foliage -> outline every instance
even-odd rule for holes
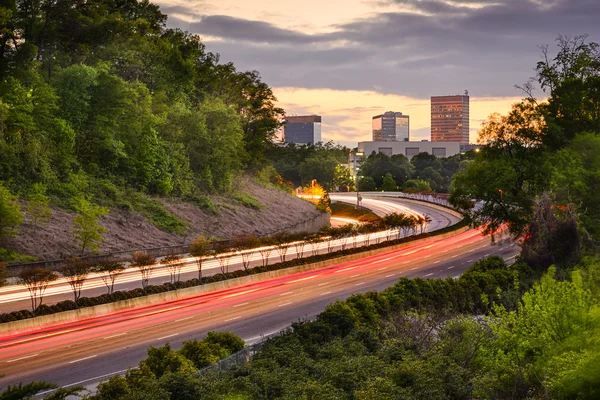
[[[49,205],[50,203],[50,199],[46,194],[47,188],[43,185],[39,183],[32,184],[32,186],[28,194],[28,202],[25,208],[28,216],[28,223],[36,226],[42,224],[47,224],[48,220],[52,217],[52,210]]]
[[[356,185],[355,178],[352,174],[351,170],[348,166],[344,165],[338,164],[335,169],[333,182],[334,188],[340,191],[345,192],[343,191],[351,192],[356,190]]]
[[[156,263],[156,258],[152,254],[143,252],[142,251],[138,251],[132,254],[131,266],[138,268],[141,274],[142,278],[142,286],[145,290],[148,286],[148,282],[152,274],[154,267]]]
[[[191,256],[193,256],[196,260],[197,265],[199,274],[198,279],[202,280],[202,265],[205,257],[210,254],[210,243],[209,239],[203,236],[200,236],[194,240],[190,246],[189,251]]]
[[[387,173],[383,178],[383,180],[381,186],[381,190],[386,191],[397,191],[398,187],[393,177],[390,173]]]
[[[67,281],[71,287],[74,297],[74,301],[76,304],[81,296],[81,291],[84,283],[92,269],[92,265],[89,263],[76,258],[74,258],[67,261],[58,271]]]
[[[23,216],[20,210],[20,208],[16,200],[15,196],[12,195],[8,189],[0,184],[0,239],[12,236],[19,232],[15,229],[23,223]]]
[[[92,267],[93,272],[97,273],[101,278],[107,287],[108,295],[113,294],[114,290],[114,284],[117,277],[124,272],[125,268],[124,264],[115,261],[109,260],[102,260]]]
[[[338,171],[341,175],[335,175],[339,164],[344,164],[348,162],[349,149],[329,142],[327,143],[321,143],[304,145],[300,145],[289,143],[284,146],[271,146],[267,151],[267,157],[272,163],[276,171],[281,177],[282,181],[289,181],[295,187],[307,185],[314,179],[321,183],[329,190],[333,189],[330,185],[339,185],[335,182],[336,176],[340,179],[345,179],[343,170]],[[346,186],[342,181],[342,186]]]
[[[37,267],[32,268],[25,268],[20,271],[18,278],[19,283],[24,285],[28,289],[31,300],[32,311],[36,313],[42,304],[45,291],[50,283],[58,279],[57,273]]]
[[[233,196],[234,200],[245,207],[260,210],[264,208],[264,204],[254,197],[253,196],[246,193],[235,193]]]
[[[382,186],[384,177],[387,173],[391,174],[397,186],[403,186],[405,181],[406,181],[410,178],[414,168],[413,167],[405,156],[401,155],[394,155],[390,157],[382,153],[376,153],[374,152],[361,163],[360,171],[360,175],[373,178],[378,188]]]
[[[176,351],[172,349],[169,343],[162,347],[149,347],[148,352],[148,357],[140,362],[137,370],[129,370],[124,376],[116,375],[99,384],[97,393],[89,398],[101,400],[105,399],[148,398],[149,393],[164,393],[164,398],[191,399],[203,398],[206,390],[203,386],[199,376],[197,370],[215,363],[225,357],[244,348],[244,341],[230,332],[209,332],[205,338],[198,340],[185,341],[181,349]]]
[[[358,181],[358,190],[363,192],[368,191],[374,191],[377,189],[377,185],[374,179],[370,176],[362,176]]]
[[[85,253],[86,249],[96,253],[104,239],[102,235],[106,232],[106,228],[98,223],[98,219],[108,213],[108,208],[94,205],[87,199],[80,197],[74,200],[74,208],[78,214],[75,218],[73,223],[74,227],[72,230],[76,243],[81,247],[81,254]]]

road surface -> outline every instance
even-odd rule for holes
[[[312,318],[337,299],[344,299],[354,293],[385,289],[395,283],[399,277],[457,277],[475,260],[495,253],[510,261],[518,252],[518,246],[507,241],[492,242],[477,231],[470,230],[459,235],[418,244],[353,261],[269,280],[246,286],[204,294],[180,300],[125,311],[109,315],[51,327],[40,331],[0,337],[0,384],[0,388],[23,381],[42,380],[64,385],[81,384],[88,385],[133,366],[146,357],[146,349],[150,346],[160,346],[169,341],[174,348],[180,347],[183,341],[201,337],[211,330],[232,331],[250,343],[260,340],[261,336],[280,331],[299,319]]]

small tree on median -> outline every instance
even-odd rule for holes
[[[80,297],[82,288],[88,276],[92,269],[92,265],[89,263],[76,258],[67,261],[66,264],[59,269],[59,273],[65,278],[71,287],[74,297],[74,302],[77,304]]]
[[[53,271],[43,269],[39,267],[33,268],[26,268],[21,271],[18,278],[18,282],[24,285],[28,289],[31,300],[32,310],[34,314],[42,303],[45,291],[50,283],[58,279],[58,275]]]
[[[254,251],[248,251],[256,248],[260,246],[260,240],[256,236],[252,235],[246,235],[244,236],[239,236],[234,239],[234,245],[235,249],[239,252],[242,259],[243,268],[247,271],[249,268],[252,254],[254,254]]]
[[[189,248],[190,255],[195,258],[198,270],[198,279],[202,281],[202,266],[206,256],[210,255],[210,242],[207,238],[203,236],[199,236],[196,240],[193,241]]]
[[[142,286],[144,290],[148,286],[148,282],[152,274],[153,268],[156,263],[155,257],[151,254],[139,251],[132,254],[132,258],[131,265],[138,268],[142,276]]]
[[[107,260],[103,260],[98,263],[93,267],[93,271],[97,273],[101,278],[107,287],[109,296],[114,292],[114,286],[116,278],[125,271],[125,266],[121,263],[115,261]]]
[[[170,275],[170,281],[173,285],[180,280],[180,275],[183,264],[181,261],[181,256],[174,254],[172,254],[165,257],[160,263],[166,267]]]
[[[226,243],[222,242],[216,242],[213,247],[214,251],[213,257],[219,264],[222,274],[228,273],[228,269],[229,263],[231,259],[231,254],[224,254],[231,251],[231,249]]]

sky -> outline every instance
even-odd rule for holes
[[[554,41],[560,35],[574,36],[588,34],[590,41],[600,42],[600,0],[253,0],[155,0],[169,17],[166,25],[200,35],[209,52],[219,53],[223,62],[233,61],[238,70],[257,70],[270,86],[288,115],[318,114],[323,117],[322,138],[354,147],[358,141],[371,140],[371,117],[386,111],[395,111],[410,115],[411,140],[430,139],[430,96],[470,93],[470,114],[471,142],[475,142],[482,122],[493,112],[506,113],[524,94],[515,85],[523,84],[535,74],[535,66],[542,56],[540,46],[549,45],[551,56],[556,48]]]

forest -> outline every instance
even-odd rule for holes
[[[15,234],[24,222],[34,226],[47,222],[54,206],[76,213],[91,221],[96,221],[114,207],[143,214],[160,229],[181,235],[186,230],[183,221],[167,211],[158,199],[168,197],[193,202],[211,214],[217,211],[206,194],[230,192],[235,181],[255,177],[278,184],[275,173],[266,156],[272,137],[280,126],[284,111],[276,106],[273,92],[256,71],[238,71],[232,63],[220,63],[219,55],[208,52],[199,37],[183,31],[166,27],[167,16],[156,5],[144,0],[99,0],[81,1],[9,0],[0,4],[0,240]],[[0,262],[14,259],[9,250],[1,249]]]

